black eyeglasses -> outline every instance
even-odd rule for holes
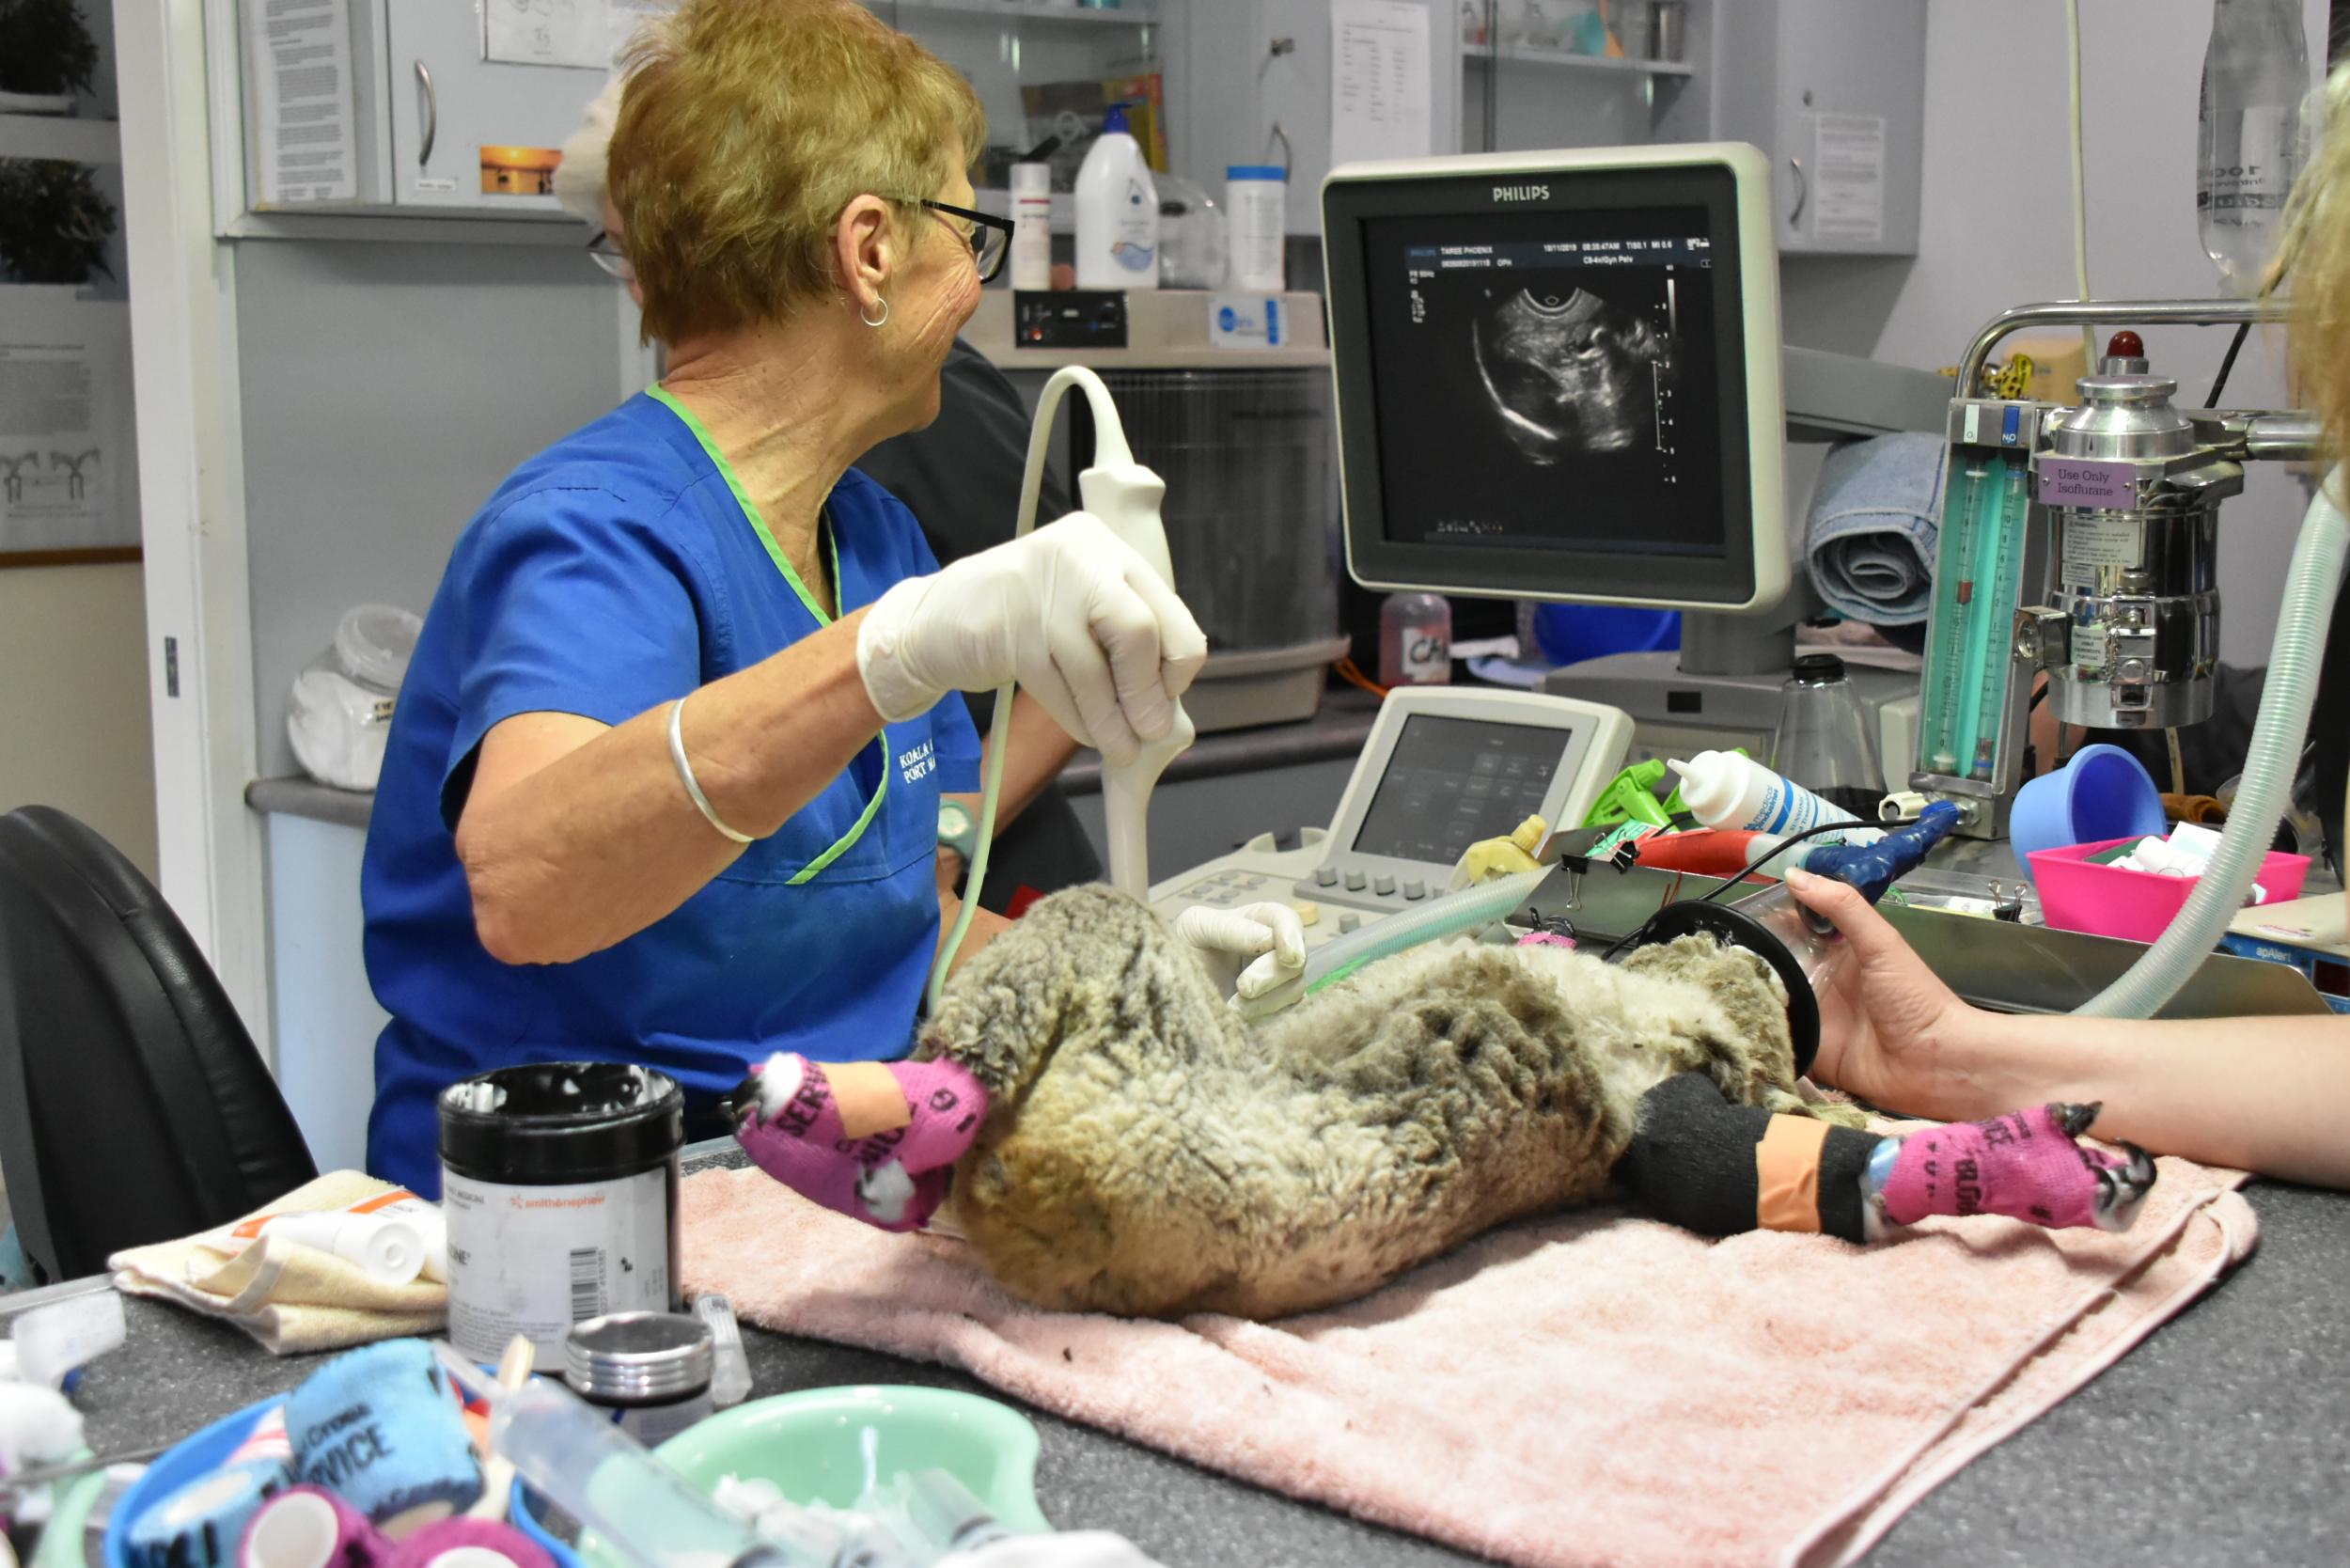
[[[588,253],[596,265],[617,280],[627,282],[634,281],[633,266],[618,243],[604,230],[600,229],[586,246]]]
[[[967,222],[972,226],[964,236],[971,247],[981,284],[991,282],[1002,272],[1015,227],[1011,219],[926,198],[900,198],[911,200],[924,209]]]

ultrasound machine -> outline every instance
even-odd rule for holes
[[[1794,640],[1783,454],[1788,438],[1940,427],[1948,391],[1935,378],[1829,354],[1782,354],[1768,165],[1752,147],[1726,144],[1442,158],[1340,167],[1322,191],[1348,571],[1368,588],[1682,609],[1693,635],[1689,650],[1579,666],[1540,693],[1443,687],[1402,688],[1388,698],[1332,822],[1282,850],[1272,832],[1152,887],[1153,906],[1170,919],[1187,906],[1289,899],[1305,914],[1312,945],[1442,893],[1463,851],[1539,813],[1556,829],[1577,826],[1628,756],[1747,731],[1748,685],[1767,688],[1771,725]],[[1915,691],[1915,677],[1893,676],[1866,694],[1878,701]],[[1723,652],[1744,674],[1709,675],[1704,656]]]

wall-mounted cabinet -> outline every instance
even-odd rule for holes
[[[633,29],[667,0],[556,0],[532,8],[509,0],[205,0],[215,61],[216,201],[222,233],[308,231],[268,225],[306,215],[556,219],[561,213],[548,189],[553,165]],[[1151,102],[1152,131],[1179,160],[1189,116],[1169,61],[1181,53],[1183,0],[1129,0],[1104,7],[1061,0],[867,0],[881,18],[915,37],[972,80],[989,115],[991,146],[979,158],[981,188],[1005,186],[1011,155],[1054,133],[1074,149],[1061,155],[1071,176],[1107,103],[1124,97]]]
[[[214,0],[227,15],[214,20],[214,37],[233,39],[235,135],[216,137],[216,147],[241,149],[242,158],[215,185],[234,205],[223,223],[241,213],[423,213],[548,219],[559,212],[547,183],[557,151],[605,81],[612,54],[645,8],[633,0],[566,0],[575,24],[560,33],[494,26],[487,0]]]
[[[1714,135],[1754,143],[1772,160],[1779,248],[1783,255],[1914,255],[1918,249],[1926,59],[1926,0],[1718,0],[1714,8]]]
[[[381,42],[382,71],[359,73],[361,118],[379,131],[386,117],[368,102],[378,91],[388,107],[389,133],[384,184],[368,193],[368,199],[411,210],[553,213],[558,212],[548,184],[557,152],[608,77],[610,43],[598,64],[525,63],[486,58],[482,18],[474,5],[398,0],[357,0],[352,12]],[[612,11],[615,21],[632,13]],[[597,36],[609,39],[609,25]]]

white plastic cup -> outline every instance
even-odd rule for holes
[[[1010,266],[1011,287],[1017,291],[1044,291],[1051,287],[1051,166],[1043,163],[1025,163],[1012,165],[1010,176],[1012,215],[1015,227],[1011,243]]]
[[[126,1336],[126,1322],[120,1296],[111,1290],[26,1311],[15,1320],[11,1347],[18,1378],[53,1388],[60,1387],[68,1373],[123,1345]]]
[[[1275,165],[1230,165],[1227,172],[1227,215],[1230,249],[1229,276],[1231,289],[1251,293],[1278,293],[1285,290],[1285,217],[1286,170]]]

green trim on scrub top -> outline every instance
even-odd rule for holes
[[[733,468],[699,420],[666,388],[657,384],[648,388],[649,395],[670,410],[687,427],[725,482],[774,564],[820,627],[832,625],[834,619],[814,598],[786,556],[741,483]],[[788,886],[799,886],[815,878],[860,840],[870,826],[885,796],[890,764],[885,735],[875,737],[882,749],[878,787],[849,831],[789,880]],[[836,530],[828,525],[825,530],[832,558],[835,596],[842,590]]]

